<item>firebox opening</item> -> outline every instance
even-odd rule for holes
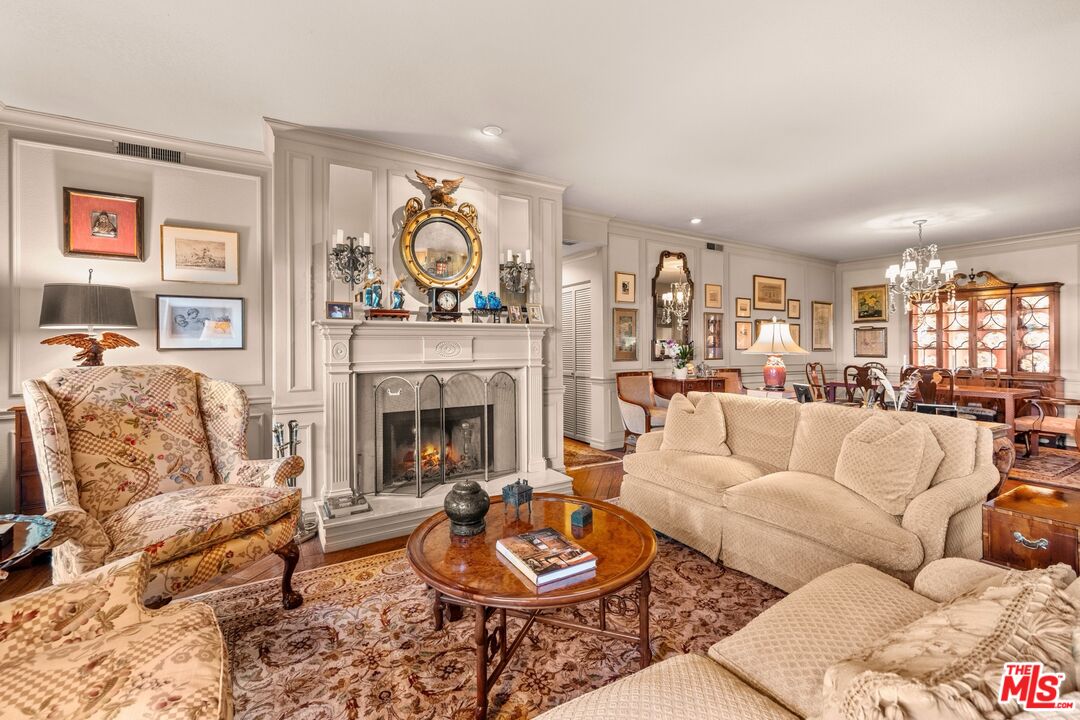
[[[424,409],[420,415],[420,454],[421,484],[427,486],[474,477],[483,477],[485,468],[493,470],[494,404],[457,407]],[[414,410],[383,413],[383,467],[382,492],[392,492],[403,487],[416,488],[416,431]]]

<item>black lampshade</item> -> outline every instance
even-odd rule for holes
[[[58,284],[45,284],[39,321],[39,328],[60,329],[74,329],[137,328],[137,322],[130,289],[122,287],[87,283],[81,284]]]

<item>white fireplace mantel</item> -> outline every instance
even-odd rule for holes
[[[351,494],[351,481],[356,475],[360,428],[357,382],[361,375],[402,375],[427,372],[441,377],[465,370],[503,370],[513,375],[517,384],[518,448],[518,476],[527,477],[536,489],[562,492],[570,489],[570,477],[551,468],[545,455],[544,366],[544,337],[553,327],[546,324],[505,324],[375,320],[326,320],[314,322],[324,341],[326,435],[321,459],[328,471],[323,490],[324,498]],[[367,543],[407,531],[440,507],[447,487],[431,491],[423,498],[367,495],[374,511],[349,518],[327,520],[320,515],[320,538],[326,551]],[[489,480],[487,490],[495,495],[507,478]],[[363,482],[365,493],[375,490],[369,478]]]

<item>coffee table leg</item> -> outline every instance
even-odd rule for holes
[[[477,606],[475,610],[476,616],[475,623],[474,638],[476,645],[476,707],[474,716],[476,720],[486,720],[488,705],[488,690],[486,686],[487,680],[487,640],[486,609],[482,606]]]
[[[433,612],[434,628],[437,632],[443,630],[444,614],[444,605],[441,600],[439,590],[432,588],[434,592]]]
[[[652,658],[649,637],[649,598],[651,591],[651,585],[649,573],[647,570],[640,579],[639,602],[639,630],[640,644],[639,642],[641,668],[643,669],[649,666]]]

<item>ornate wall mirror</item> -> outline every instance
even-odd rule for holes
[[[460,178],[454,181],[445,180],[439,185],[434,185],[434,179],[418,174],[431,191],[431,207],[425,210],[421,198],[411,198],[404,207],[405,223],[402,231],[401,246],[402,258],[409,273],[421,288],[464,288],[468,286],[480,268],[482,249],[476,224],[477,216],[476,208],[469,203],[462,203],[458,210],[451,209],[456,203],[450,196],[461,182]]]
[[[691,340],[691,324],[693,300],[693,284],[688,265],[686,254],[681,252],[662,251],[652,283],[653,313],[653,327],[652,360],[661,360],[665,358],[663,343],[670,340],[684,345]]]

